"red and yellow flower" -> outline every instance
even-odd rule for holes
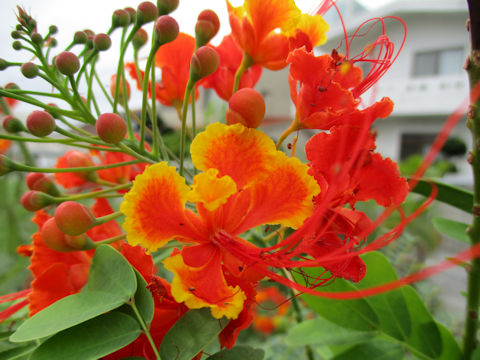
[[[249,268],[242,259],[232,255],[218,240],[224,233],[240,247],[257,248],[238,236],[247,230],[261,224],[279,224],[297,229],[313,211],[312,198],[319,193],[319,186],[308,173],[308,167],[295,158],[290,158],[276,149],[272,140],[260,131],[237,124],[230,126],[217,123],[211,125],[194,139],[191,146],[192,161],[196,168],[203,171],[194,177],[193,184],[189,187],[175,169],[164,162],[148,166],[142,175],[137,176],[132,188],[125,196],[120,209],[126,216],[123,226],[132,245],[141,245],[153,252],[174,238],[185,244],[180,251],[176,251],[164,261],[165,267],[173,273],[172,296],[179,302],[184,302],[188,308],[210,307],[213,316],[217,318],[224,316],[233,319],[238,318],[244,307],[248,291],[246,283],[258,281],[263,275]],[[185,206],[188,202],[196,205],[196,212]]]
[[[234,7],[227,1],[229,19],[234,39],[243,51],[245,56],[249,59],[250,65],[257,64],[272,70],[279,70],[287,65],[286,61],[289,51],[294,47],[305,46],[310,50],[315,46],[319,45],[326,40],[325,34],[329,27],[321,16],[304,14],[296,6],[294,0],[277,0],[273,1],[255,0],[245,0],[243,6]]]

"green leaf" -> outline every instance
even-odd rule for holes
[[[430,179],[428,180],[419,180],[418,184],[415,187],[411,192],[417,193],[423,195],[427,197],[430,196],[432,189],[432,184],[436,185],[438,192],[436,198],[437,201],[443,202],[469,213],[473,213],[473,193],[469,191],[443,183],[439,181]]]
[[[265,352],[261,349],[255,349],[249,346],[237,346],[227,350],[223,350],[214,354],[207,358],[207,360],[242,360],[246,359],[251,360],[264,360]]]
[[[411,321],[405,298],[401,289],[395,290],[367,298],[367,301],[374,309],[380,321],[380,329],[387,334],[399,340],[407,340],[410,334],[411,328]],[[371,252],[361,256],[367,266],[367,272],[365,277],[357,285],[359,289],[369,288],[397,280],[396,274],[392,266],[384,255],[378,252]]]
[[[459,222],[449,219],[440,217],[436,217],[432,219],[434,227],[440,232],[450,237],[455,239],[470,244],[470,239],[466,231],[469,225],[464,223]]]
[[[480,360],[480,347],[477,347],[473,353],[472,356],[472,360]]]
[[[15,332],[13,331],[7,331],[3,332],[0,332],[0,341],[6,340]]]
[[[136,276],[131,265],[119,252],[109,245],[101,245],[96,249],[91,265],[87,287],[87,291],[102,291],[107,292],[114,296],[122,297],[127,302],[135,293],[137,285]]]
[[[305,294],[301,296],[309,306],[311,308],[326,319],[342,327],[362,331],[370,331],[379,327],[379,319],[371,305],[365,299],[345,300],[340,300],[331,299]],[[321,292],[342,292],[355,290],[355,285],[342,279],[337,279],[328,286],[321,287]],[[316,278],[321,274],[322,270],[317,268],[311,268],[307,269],[303,269],[306,274],[312,278]],[[295,279],[300,283],[305,284],[303,277],[299,275],[294,275]]]
[[[443,345],[439,328],[417,293],[411,286],[406,286],[402,288],[405,297],[412,321],[412,330],[409,338],[407,342],[411,351],[419,353],[430,358],[436,359],[441,355]]]
[[[332,360],[362,360],[366,359],[385,360],[402,360],[404,357],[404,351],[400,345],[390,342],[377,340],[377,341],[360,344],[356,345],[341,353],[335,356]]]
[[[135,269],[135,273],[137,281],[137,289],[134,298],[134,304],[138,309],[146,324],[150,324],[153,318],[154,314],[154,301],[151,292],[148,290],[146,281],[145,281],[140,273]]]
[[[442,323],[436,323],[439,328],[441,335],[443,347],[442,348],[442,352],[439,360],[458,360],[462,359],[462,352],[457,342],[453,336],[449,329],[447,329]]]
[[[80,293],[71,295],[61,299],[44,309],[25,321],[10,338],[11,342],[23,342],[46,337],[73,326],[93,318],[106,312],[114,309],[124,303],[124,299],[106,292],[96,291],[87,291]]]
[[[315,319],[305,321],[296,325],[289,330],[286,339],[287,344],[291,346],[320,345],[335,345],[352,344],[365,341],[378,335],[374,332],[352,330],[337,325],[323,318],[317,318]]]
[[[31,355],[30,360],[57,360],[72,359],[72,355],[75,354],[73,358],[85,360],[94,360],[118,350],[132,342],[140,335],[141,331],[137,321],[129,316],[119,312],[110,312],[63,331],[53,336],[40,345]]]
[[[190,310],[178,320],[165,336],[160,347],[160,354],[162,359],[190,360],[206,347],[212,341],[213,341],[226,325],[229,320],[225,318],[219,319],[213,318],[208,308],[194,310]]]
[[[0,352],[0,359],[5,360],[10,360],[19,359],[32,352],[37,346],[37,344],[33,343],[30,344],[14,348],[4,351]]]

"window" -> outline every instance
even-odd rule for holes
[[[452,49],[448,49],[416,53],[414,59],[413,72],[413,76],[416,77],[435,76],[457,74],[461,72],[464,59],[464,53],[462,48],[454,48]]]
[[[401,140],[400,159],[403,160],[414,154],[425,155],[428,151],[430,147],[433,143],[437,135],[438,134],[432,133],[419,134],[417,133],[405,133],[401,135]]]

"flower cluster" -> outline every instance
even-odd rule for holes
[[[139,355],[152,360],[168,331],[191,309],[208,308],[213,318],[228,320],[217,336],[222,347],[232,348],[240,332],[253,322],[259,280],[269,278],[298,290],[314,293],[313,288],[338,277],[358,282],[365,276],[366,266],[356,252],[372,229],[372,221],[355,207],[356,202],[374,199],[382,207],[401,205],[408,191],[407,181],[401,177],[395,163],[375,152],[375,136],[369,127],[376,119],[388,117],[394,106],[388,97],[362,109],[360,97],[364,76],[359,66],[335,51],[330,55],[314,56],[313,48],[325,41],[328,27],[320,15],[303,14],[292,0],[247,0],[238,8],[227,2],[231,31],[217,47],[208,43],[221,26],[215,12],[206,9],[199,15],[194,37],[179,31],[178,23],[167,14],[175,9],[179,1],[158,0],[157,6],[149,2],[114,12],[111,29],[105,34],[95,34],[88,30],[76,32],[71,46],[50,59],[56,28],[43,37],[36,31],[36,21],[19,7],[17,28],[12,34],[15,48],[33,51],[40,62],[21,64],[21,73],[28,78],[41,77],[48,80],[70,108],[42,103],[26,92],[7,85],[0,89],[5,114],[9,108],[3,99],[23,101],[40,107],[23,122],[8,114],[2,123],[7,134],[0,134],[0,153],[5,154],[11,141],[27,142],[33,139],[76,147],[59,156],[54,169],[38,168],[26,158],[24,164],[4,156],[0,157],[0,174],[16,171],[31,172],[25,179],[29,189],[20,200],[25,209],[36,212],[33,221],[38,227],[31,244],[19,246],[18,253],[29,258],[32,280],[28,289],[0,299],[4,301],[24,299],[0,313],[3,320],[28,304],[29,317],[82,290],[88,282],[94,254],[100,245],[111,244],[144,279],[154,304],[154,317],[135,341],[104,355],[107,360]],[[276,70],[289,66],[290,95],[296,110],[294,119],[276,143],[259,128],[265,114],[265,102],[254,88],[264,68]],[[91,90],[91,83],[98,80],[94,64],[111,45],[110,33],[120,28],[123,32],[117,73],[112,76],[110,93],[103,91],[112,106],[111,112],[101,113]],[[200,96],[199,87],[214,89],[220,98],[229,102],[225,123],[212,123],[204,129],[187,128],[187,110]],[[176,109],[179,119],[179,154],[168,148],[157,120],[157,102]],[[309,140],[305,149],[308,164],[282,150],[282,144],[292,132],[304,129],[324,129]],[[323,274],[306,287],[294,282],[288,272],[301,272],[304,267],[322,267]],[[126,79],[132,78],[143,95],[141,113],[138,117],[129,107],[130,86]],[[142,26],[154,20],[151,46],[144,69],[139,69],[138,52],[147,43],[148,34]],[[274,228],[266,240],[253,241],[257,229],[265,224]],[[272,324],[257,318],[255,324],[270,333]],[[157,267],[161,262],[171,276],[160,276]],[[82,98],[79,86],[83,76],[88,89]],[[133,49],[133,61],[124,60],[130,45]],[[18,66],[1,59],[2,68]],[[187,136],[191,137],[190,152],[186,151]],[[155,76],[155,68],[162,73],[159,81]],[[77,124],[95,126],[93,131]]]

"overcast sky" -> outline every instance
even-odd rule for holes
[[[107,1],[97,0],[82,0],[78,1],[64,0],[1,0],[2,6],[0,13],[0,57],[10,61],[26,62],[30,60],[29,54],[24,51],[14,51],[11,47],[12,40],[10,34],[16,25],[15,12],[17,3],[22,6],[37,20],[39,33],[43,34],[47,32],[49,25],[54,24],[58,26],[59,32],[56,36],[59,44],[55,50],[63,49],[69,44],[75,31],[87,29],[92,29],[95,33],[106,32],[110,25],[112,12],[116,9],[130,6],[136,9],[141,0],[128,1],[124,0]],[[230,32],[225,0],[180,0],[180,6],[172,15],[179,21],[181,31],[193,34],[196,18],[203,9],[211,8],[216,11],[221,21],[221,30],[212,43],[219,43],[222,37]],[[119,30],[112,35],[112,48],[104,54],[99,63],[97,69],[104,83],[108,84],[111,75],[115,70],[116,59],[118,55]],[[48,91],[48,86],[40,79],[28,80],[19,75],[19,69],[17,67],[0,72],[0,85],[4,85],[9,82],[16,82],[22,87],[32,88],[33,82],[35,87]],[[306,13],[319,3],[319,0],[296,0],[297,5]],[[390,2],[392,0],[360,0],[366,7],[371,8]],[[244,0],[230,0],[233,5],[241,5]],[[126,60],[131,60],[132,54],[127,53]]]

